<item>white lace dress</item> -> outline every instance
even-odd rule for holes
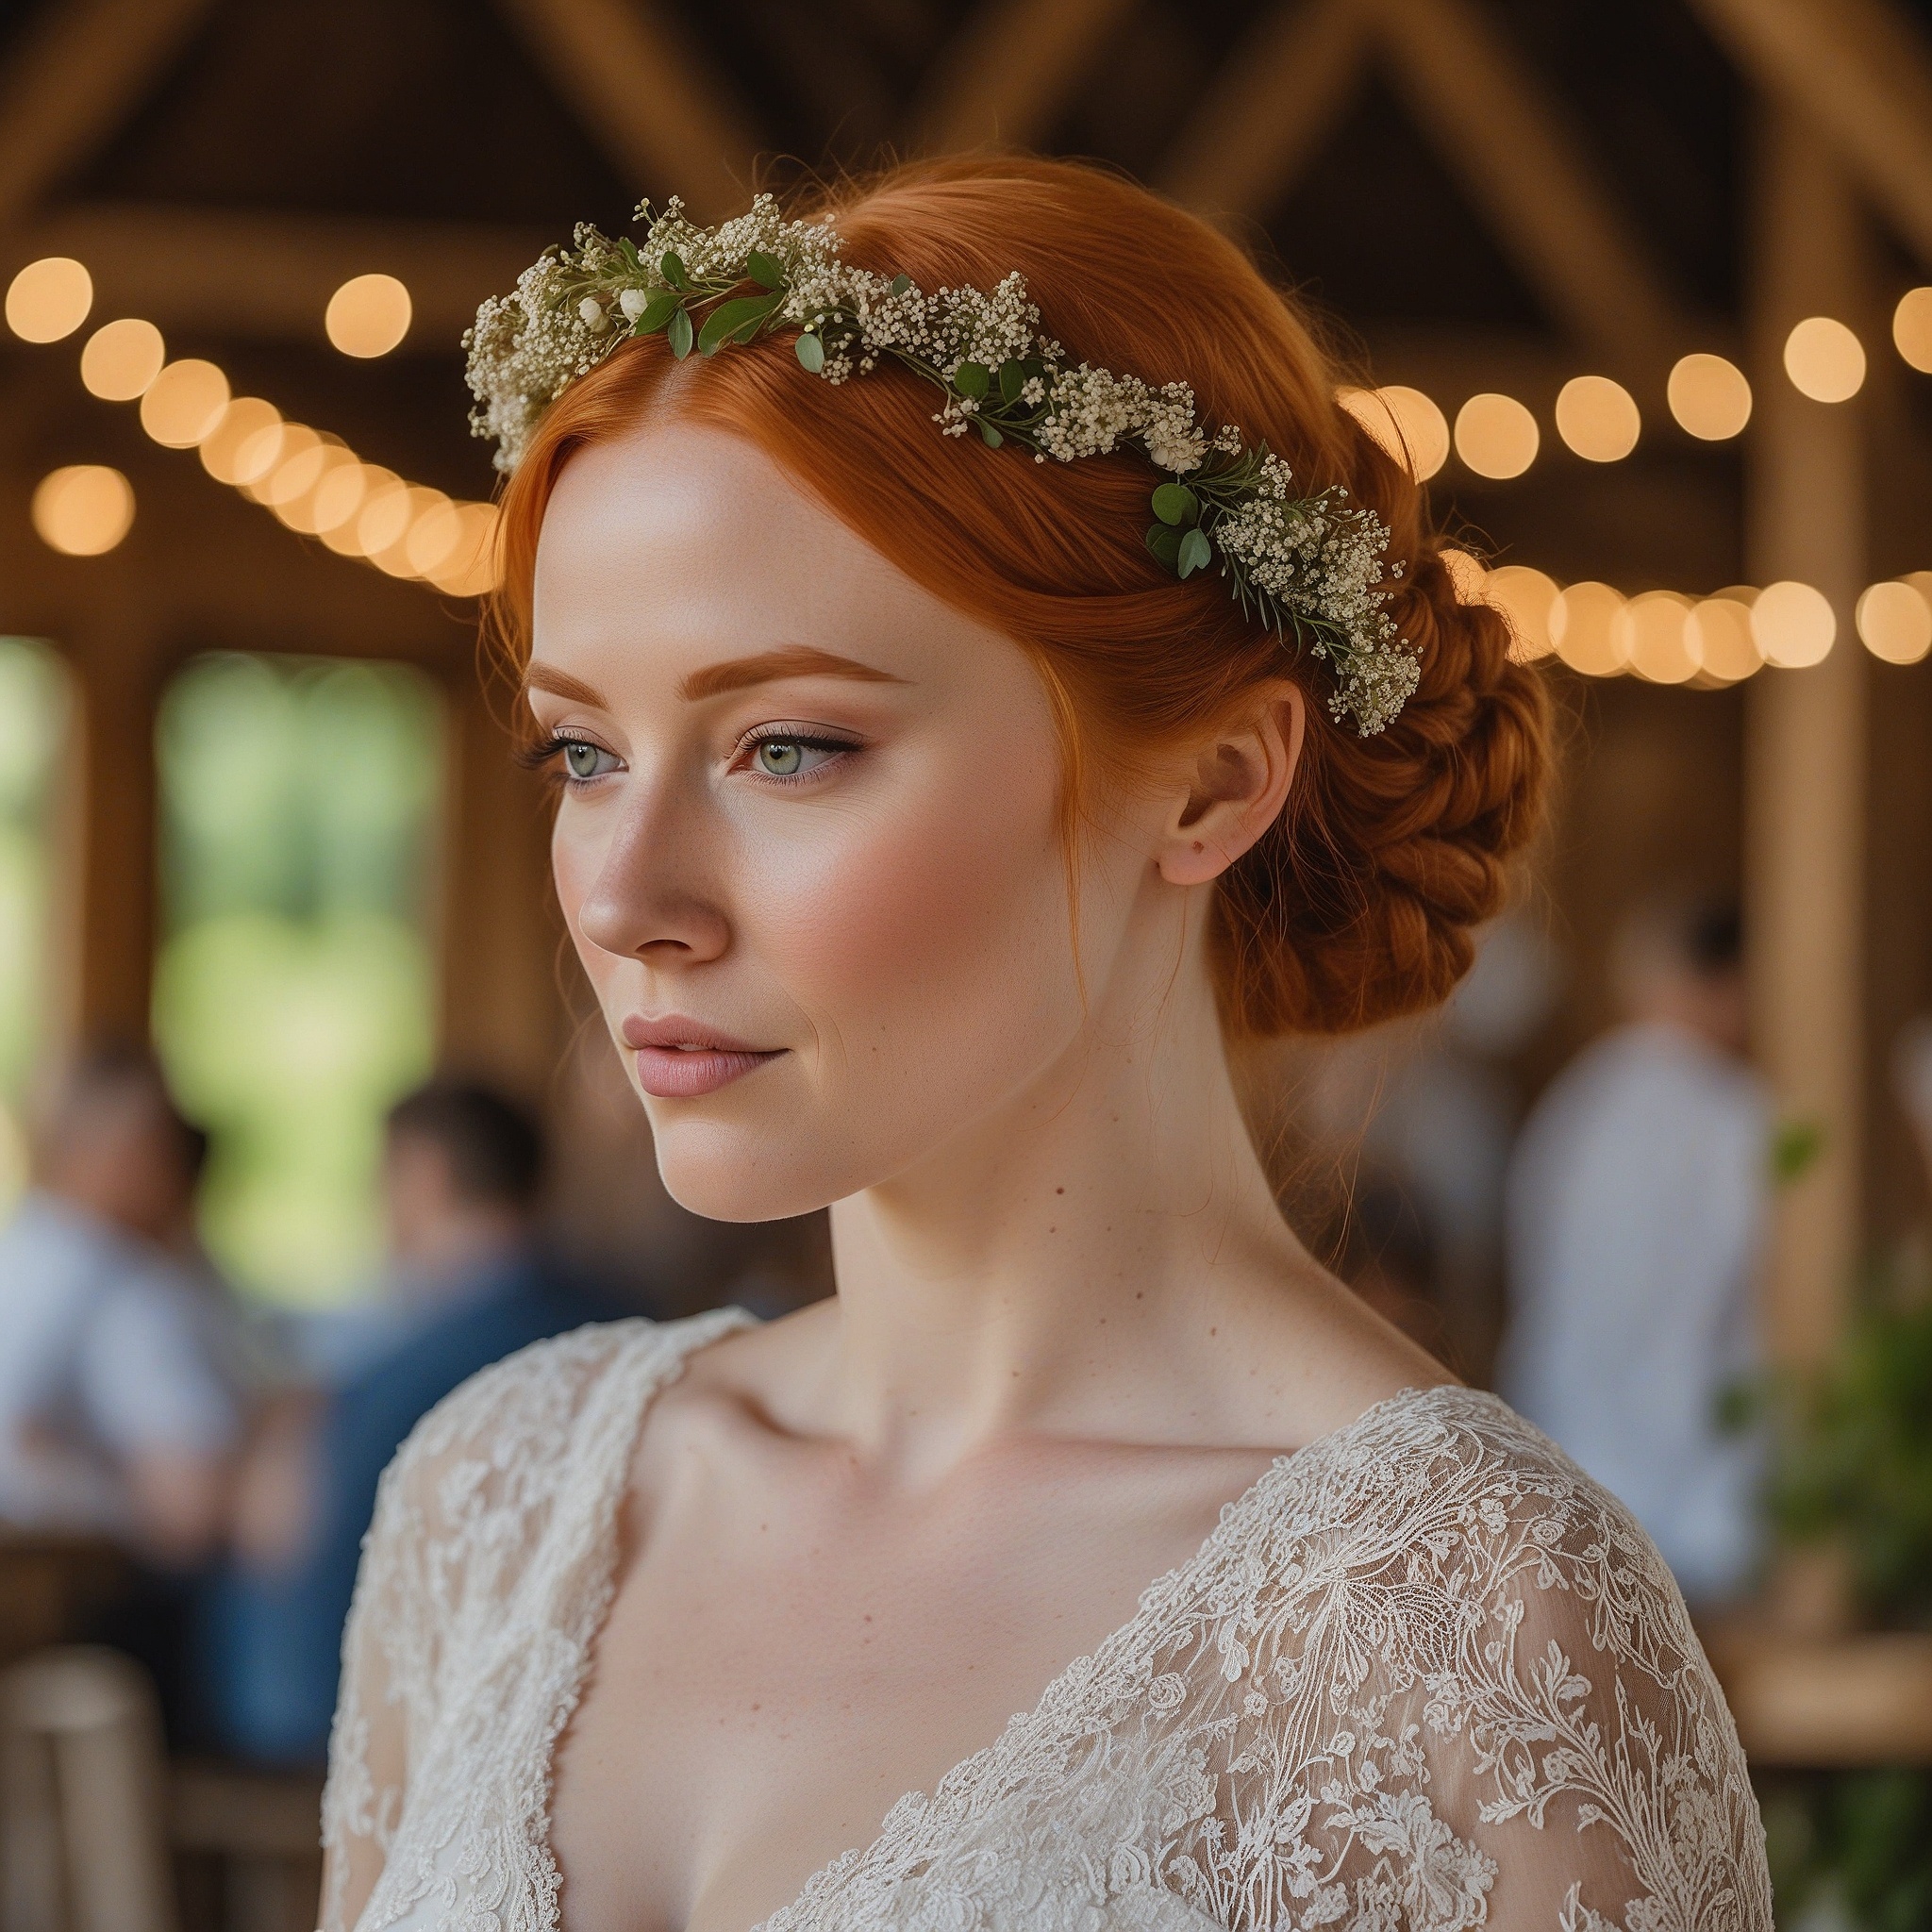
[[[1771,1906],[1759,1818],[1732,1722],[1666,1570],[1627,1514],[1493,1396],[1448,1387],[1401,1394],[1270,1469],[1233,1504],[1195,1557],[1148,1589],[1133,1620],[1059,1675],[989,1747],[892,1808],[876,1839],[820,1871],[761,1932],[1440,1932],[1483,1924],[1537,1932],[1770,1932]],[[385,1478],[345,1643],[347,1670],[325,1804],[325,1932],[557,1932],[560,1887],[546,1831],[551,1762],[612,1592],[616,1514],[645,1407],[693,1351],[747,1319],[727,1311],[668,1326],[622,1322],[541,1343],[476,1376],[424,1420]]]

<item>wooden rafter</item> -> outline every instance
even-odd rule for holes
[[[996,142],[1012,146],[1036,145],[1051,134],[1053,122],[1091,66],[1108,33],[1127,10],[1126,0],[981,0],[938,62],[909,119],[928,152],[945,153]]]
[[[497,0],[588,127],[639,195],[681,194],[698,218],[712,221],[734,211],[748,196],[759,142],[749,116],[660,12],[641,0]]]
[[[1932,51],[1910,21],[1885,0],[1692,0],[1695,10],[1738,63],[1763,90],[1809,120],[1829,139],[1864,189],[1924,263],[1932,264]]]
[[[1622,369],[1646,375],[1699,337],[1659,279],[1641,241],[1599,182],[1538,82],[1505,39],[1469,0],[1364,0],[1408,108],[1465,186],[1533,288],[1565,327]]]
[[[0,75],[0,231],[10,227],[30,212],[50,190],[92,156],[139,105],[158,76],[207,13],[211,0],[70,0],[49,7]]]
[[[1162,186],[1178,200],[1206,211],[1258,220],[1279,204],[1347,108],[1362,75],[1370,42],[1360,0],[1291,0],[1267,15],[1232,54],[1180,133],[1163,171]]]

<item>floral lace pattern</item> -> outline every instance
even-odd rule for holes
[[[1442,1932],[1484,1924],[1533,1932],[1771,1932],[1762,1831],[1733,1724],[1666,1569],[1628,1515],[1493,1396],[1446,1387],[1398,1395],[1271,1469],[1233,1504],[1195,1557],[1148,1589],[1132,1621],[1067,1670],[988,1748],[893,1807],[875,1840],[822,1869],[759,1932]],[[611,1591],[617,1510],[644,1409],[691,1353],[748,1318],[729,1310],[668,1326],[623,1322],[537,1345],[469,1382],[421,1424],[385,1479],[345,1642],[345,1682],[325,1807],[325,1932],[558,1932],[558,1877],[546,1840],[551,1756],[578,1694]]]

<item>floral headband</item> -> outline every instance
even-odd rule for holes
[[[465,338],[474,433],[497,441],[496,468],[514,470],[545,407],[627,336],[663,333],[678,358],[793,329],[798,362],[834,385],[872,370],[886,357],[934,384],[945,397],[934,419],[950,437],[974,431],[991,449],[1015,443],[1044,463],[1133,449],[1169,476],[1152,491],[1147,550],[1181,580],[1215,562],[1244,612],[1326,663],[1335,678],[1328,708],[1368,737],[1391,724],[1416,688],[1421,666],[1380,607],[1402,565],[1387,563],[1388,528],[1338,485],[1302,494],[1288,465],[1229,425],[1209,436],[1186,384],[1150,385],[1083,363],[1069,367],[1061,345],[1042,334],[1023,276],[1009,274],[990,294],[969,286],[924,294],[903,274],[890,279],[842,263],[830,215],[816,224],[784,219],[771,195],[758,195],[747,213],[708,230],[689,222],[675,197],[658,214],[644,202],[636,218],[648,225],[642,247],[580,225],[571,248],[554,247],[523,274],[512,295],[485,300]]]

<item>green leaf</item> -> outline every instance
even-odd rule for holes
[[[893,277],[890,285],[891,292],[896,295],[903,295],[911,288],[911,281],[908,275],[902,273]]]
[[[1179,483],[1168,482],[1158,487],[1152,493],[1152,507],[1156,515],[1165,524],[1172,525],[1191,525],[1199,521],[1199,501],[1192,490]]]
[[[668,341],[675,357],[681,360],[691,353],[693,344],[694,331],[689,310],[679,305],[670,319],[668,326]]]
[[[697,349],[705,356],[713,355],[727,340],[739,336],[748,325],[754,333],[783,299],[780,292],[759,296],[740,298],[720,304],[708,317],[697,336]]]
[[[617,246],[632,269],[641,274],[645,272],[643,263],[635,243],[627,237],[619,237],[617,242]]]
[[[953,388],[959,395],[977,400],[985,397],[989,391],[991,380],[991,372],[981,363],[970,360],[960,363],[953,377]]]
[[[816,332],[800,335],[795,345],[795,353],[800,365],[814,375],[822,373],[825,362],[824,346],[822,339]]]
[[[641,336],[653,334],[663,329],[680,306],[681,299],[675,291],[663,290],[653,292],[633,325],[632,334]]]
[[[1812,1118],[1792,1118],[1779,1123],[1774,1131],[1771,1151],[1771,1166],[1774,1184],[1779,1187],[1787,1186],[1803,1176],[1817,1161],[1824,1150],[1826,1136],[1823,1124]]]
[[[1144,541],[1149,551],[1170,571],[1177,571],[1182,533],[1168,525],[1158,523],[1147,528]]]
[[[682,292],[689,291],[690,286],[685,266],[679,257],[673,251],[668,251],[662,256],[659,266],[664,279],[673,289]]]
[[[989,448],[997,448],[1002,446],[1006,439],[997,427],[990,422],[980,419],[975,419],[975,425],[982,439]]]
[[[1002,363],[998,372],[998,383],[1003,402],[1009,405],[1017,401],[1027,377],[1024,366],[1019,360],[1010,358]]]
[[[754,250],[748,256],[746,264],[748,276],[769,291],[781,289],[785,279],[783,268],[774,257],[762,250]]]
[[[1184,579],[1196,570],[1206,567],[1212,558],[1212,548],[1207,536],[1197,527],[1188,529],[1181,539],[1178,552],[1177,574]]]

